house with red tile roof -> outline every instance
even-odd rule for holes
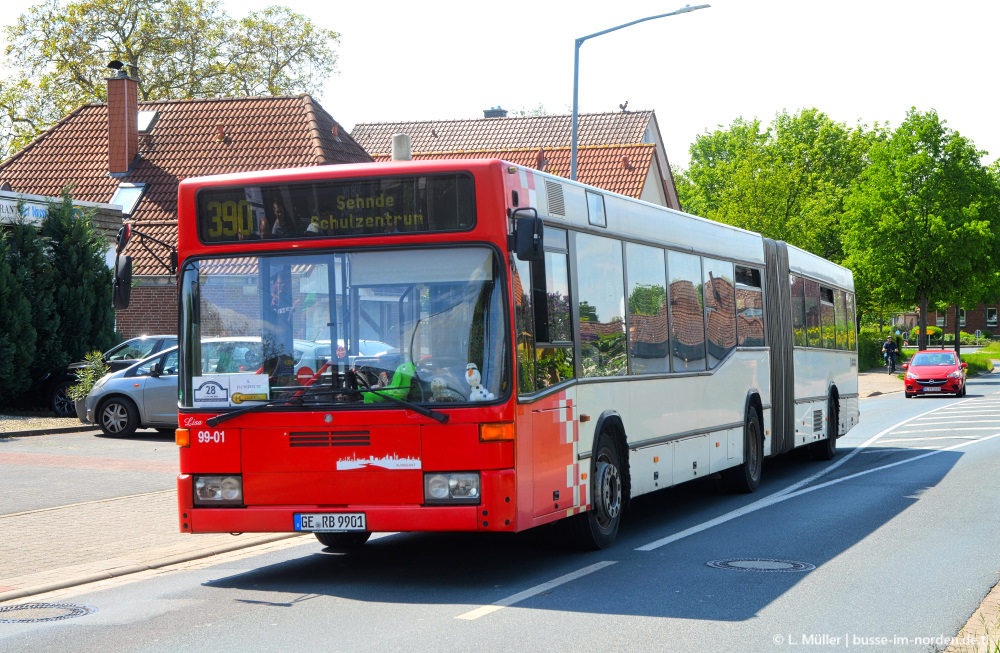
[[[81,105],[0,166],[0,182],[8,182],[16,193],[58,196],[65,185],[74,185],[73,197],[81,201],[121,205],[127,221],[131,221],[138,230],[174,247],[177,240],[177,192],[179,181],[189,177],[243,171],[372,161],[370,155],[309,95],[137,102],[137,81],[122,73],[108,80],[108,102]],[[146,333],[175,333],[177,321],[176,278],[169,268],[169,252],[155,246],[142,247],[134,238],[127,250],[133,257],[135,279],[140,284],[132,289],[131,308],[117,313],[117,329],[125,338]]]
[[[483,119],[379,123],[358,123],[352,131],[352,137],[378,161],[390,160],[392,135],[403,132],[411,137],[412,158],[416,160],[452,158],[499,158],[568,178],[570,169],[571,115],[508,117],[506,110],[485,110]],[[612,113],[580,114],[579,119],[578,142],[578,181],[631,197],[676,209],[680,207],[668,160],[654,111],[624,111]]]

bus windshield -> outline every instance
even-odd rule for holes
[[[277,406],[323,407],[334,405],[374,407],[399,405],[392,399],[424,403],[463,403],[501,400],[510,390],[501,270],[494,251],[484,247],[379,251],[325,252],[290,255],[202,259],[186,263],[181,282],[181,406],[189,408],[221,409],[244,407],[271,401]]]

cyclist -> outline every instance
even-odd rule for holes
[[[895,372],[895,360],[897,352],[897,347],[892,335],[888,336],[883,346],[882,350],[888,369],[888,373],[891,374]]]

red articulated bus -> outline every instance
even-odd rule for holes
[[[179,521],[181,532],[312,532],[328,547],[363,545],[373,531],[520,531],[565,518],[583,545],[597,549],[612,545],[628,498],[718,472],[744,492],[758,487],[762,458],[803,444],[832,457],[836,438],[856,423],[856,357],[845,307],[854,305],[850,273],[817,258],[809,276],[830,292],[830,366],[839,377],[807,402],[786,401],[784,410],[822,414],[831,428],[774,437],[771,347],[792,348],[792,323],[765,327],[768,268],[787,285],[789,257],[768,258],[768,247],[786,247],[752,234],[497,160],[446,160],[300,168],[187,179],[179,187]],[[788,337],[769,339],[766,332],[777,327]]]

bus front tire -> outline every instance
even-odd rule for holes
[[[571,518],[573,541],[581,548],[587,550],[599,550],[608,548],[614,543],[620,525],[622,509],[624,505],[621,457],[614,441],[609,435],[603,432],[598,441],[598,445],[591,471],[591,510]]]
[[[743,493],[751,493],[756,491],[760,483],[763,457],[763,443],[759,416],[755,407],[751,405],[747,411],[744,427],[744,463],[738,466],[724,471],[724,477],[729,488],[733,491]]]
[[[365,531],[361,532],[352,532],[340,533],[318,532],[314,534],[319,541],[326,547],[334,549],[343,549],[356,548],[363,545],[367,542],[371,535],[371,531]]]

